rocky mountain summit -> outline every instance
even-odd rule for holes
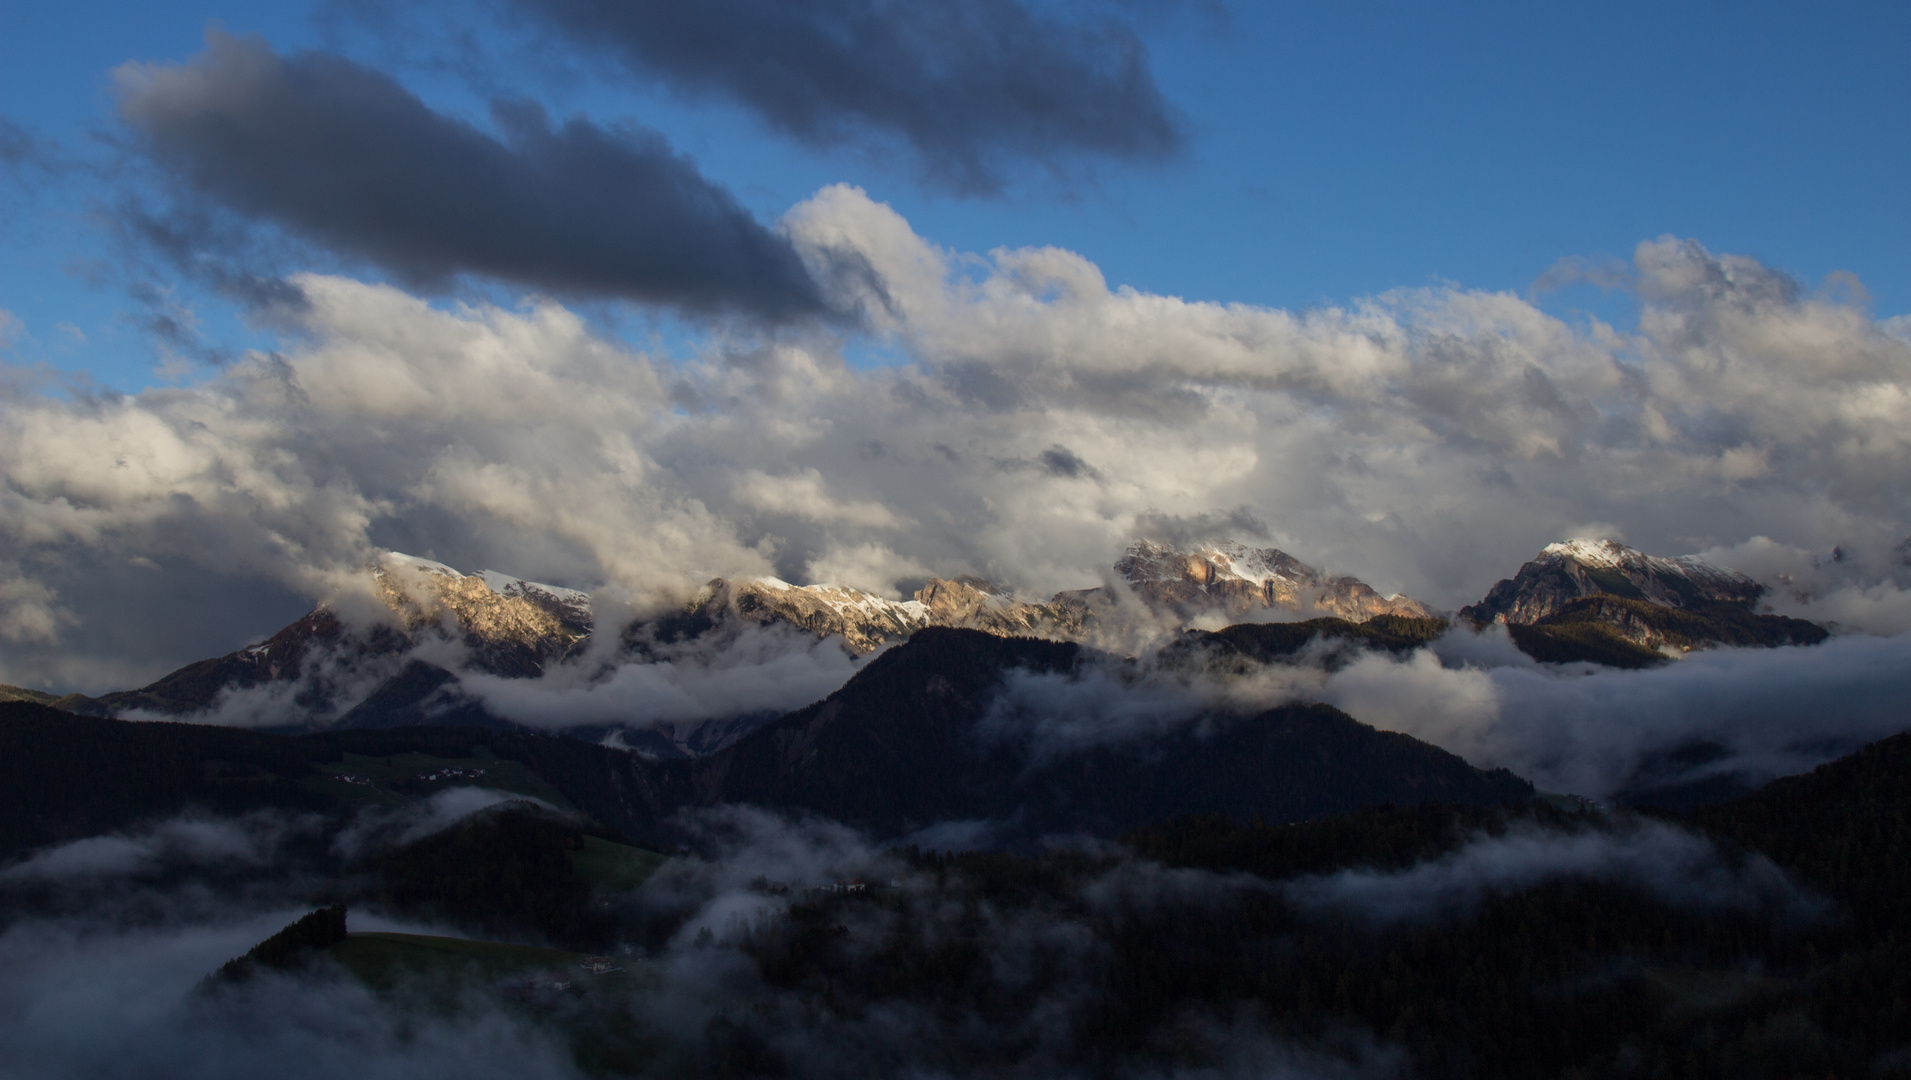
[[[1357,578],[1326,574],[1275,548],[1252,549],[1231,541],[1223,540],[1186,549],[1144,541],[1131,544],[1115,568],[1122,580],[1151,607],[1187,618],[1215,612],[1232,621],[1251,617],[1257,611],[1272,609],[1299,614],[1335,617],[1358,622],[1383,614],[1427,619],[1434,614],[1420,603],[1402,595],[1384,596]]]
[[[983,579],[930,579],[911,600],[895,601],[851,587],[829,584],[799,586],[773,578],[709,581],[679,610],[632,623],[624,632],[624,647],[642,654],[655,643],[672,643],[746,625],[786,624],[821,638],[838,637],[846,649],[859,656],[904,639],[929,626],[963,627],[1005,635],[1065,638],[1080,630],[1080,623],[1057,606],[1016,600]]]
[[[535,678],[549,662],[561,660],[589,637],[593,625],[588,593],[530,582],[491,570],[468,576],[442,563],[392,552],[372,569],[377,596],[400,618],[405,635],[414,640],[435,634],[463,642],[472,652],[472,665],[492,674]]]
[[[1512,578],[1499,581],[1479,603],[1462,609],[1459,617],[1480,627],[1504,623],[1517,646],[1538,660],[1553,662],[1583,661],[1622,667],[1646,667],[1699,648],[1716,645],[1751,646],[1808,645],[1825,640],[1828,632],[1814,623],[1755,611],[1763,587],[1744,574],[1710,564],[1695,556],[1669,558],[1650,556],[1612,540],[1575,539],[1549,545]]]
[[[390,610],[390,620],[351,625],[323,605],[265,640],[235,652],[187,665],[140,689],[107,693],[95,699],[67,698],[60,707],[97,715],[115,715],[134,711],[183,716],[208,710],[233,691],[287,688],[281,706],[289,713],[325,716],[351,706],[371,686],[373,698],[397,681],[419,682],[419,662],[406,659],[419,646],[433,642],[463,647],[468,669],[506,677],[534,677],[574,653],[589,637],[592,625],[588,594],[488,570],[469,576],[436,561],[390,552],[368,570],[373,593]],[[422,680],[434,686],[450,680],[446,672]]]
[[[1760,598],[1762,587],[1744,574],[1711,565],[1694,555],[1669,558],[1650,556],[1611,539],[1579,539],[1551,544],[1519,569],[1514,578],[1498,581],[1479,603],[1462,609],[1459,616],[1477,624],[1505,623],[1530,624],[1555,614],[1573,602],[1599,593],[1675,608],[1691,608],[1723,603],[1749,608]]]

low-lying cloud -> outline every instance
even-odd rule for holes
[[[1381,925],[1467,916],[1490,896],[1516,893],[1550,880],[1591,881],[1643,891],[1672,906],[1697,910],[1771,911],[1799,921],[1830,914],[1830,903],[1800,888],[1766,858],[1755,853],[1730,862],[1707,838],[1655,821],[1626,821],[1607,827],[1568,831],[1519,826],[1498,837],[1480,836],[1450,854],[1398,871],[1352,870],[1298,879],[1284,886],[1288,897],[1303,908],[1340,911]]]
[[[372,807],[360,811],[332,835],[329,848],[340,859],[349,862],[375,850],[406,845],[443,831],[476,814],[504,804],[525,804],[560,816],[562,811],[541,799],[515,792],[476,786],[458,786],[435,792],[428,798],[394,808]]]
[[[291,836],[315,832],[317,819],[296,819],[272,812],[260,812],[236,820],[194,814],[176,817],[137,830],[89,837],[40,850],[0,871],[0,884],[50,886],[94,885],[114,879],[150,875],[161,871],[187,869],[260,869],[270,866],[280,854],[280,846]]]
[[[591,726],[650,727],[658,724],[788,712],[820,700],[842,685],[876,654],[854,658],[837,639],[822,639],[782,624],[754,626],[709,641],[694,639],[640,659],[612,655],[599,662],[590,655],[572,663],[551,665],[540,679],[509,679],[470,672],[460,680],[460,690],[482,702],[491,714],[531,727],[558,729]]]
[[[696,812],[681,822],[698,854],[674,857],[616,907],[622,918],[668,931],[642,952],[642,977],[616,1019],[696,1057],[713,1027],[744,1031],[802,1076],[930,1069],[954,1050],[985,1053],[1027,1074],[1070,1074],[1081,1062],[1072,1032],[1106,992],[1109,920],[1190,917],[1272,892],[1307,911],[1335,912],[1376,926],[1464,917],[1486,898],[1561,879],[1633,886],[1675,907],[1815,918],[1826,909],[1760,857],[1727,858],[1704,839],[1661,823],[1620,821],[1574,832],[1516,828],[1501,837],[1478,837],[1452,854],[1393,873],[1358,871],[1281,882],[1160,866],[1104,851],[1111,861],[1045,902],[975,901],[958,868],[919,872],[854,831],[827,820],[788,818],[741,806]],[[156,894],[135,919],[114,906],[16,919],[0,931],[0,1061],[33,1076],[338,1077],[579,1076],[562,1023],[500,1005],[490,986],[474,983],[453,1002],[398,988],[377,993],[323,968],[292,975],[269,972],[211,994],[196,991],[201,977],[307,911],[294,897],[230,892],[207,900],[204,885],[179,880],[128,886]],[[903,992],[817,1008],[810,990],[773,987],[747,949],[776,935],[786,909],[826,882],[863,877],[902,903],[848,904],[829,910],[829,921],[852,962],[878,956],[895,934],[917,935],[927,948],[976,948],[971,984],[933,1002]],[[1207,1062],[1201,1075],[1402,1076],[1412,1064],[1399,1048],[1355,1030],[1298,1043],[1249,1009],[1216,1015],[1196,1009],[1176,1022],[1182,1059]],[[251,828],[240,820],[180,819],[139,835],[154,836]],[[1013,1017],[986,1016],[976,1005],[995,994],[1025,1002]],[[433,930],[353,912],[355,930]],[[168,889],[202,894],[194,905],[163,902]],[[231,843],[193,842],[217,863]],[[462,794],[421,810],[423,818],[454,809]],[[283,874],[283,860],[268,859],[257,875]]]
[[[1417,736],[1483,766],[1506,766],[1544,789],[1603,799],[1725,778],[1749,786],[1808,769],[1911,726],[1903,705],[1911,691],[1911,638],[1849,635],[1812,647],[1705,650],[1654,670],[1628,671],[1576,665],[1563,668],[1516,662],[1494,666],[1445,663],[1431,650],[1402,659],[1373,653],[1325,680],[1321,697],[1367,723]],[[1482,648],[1454,632],[1465,650]]]
[[[1594,798],[1673,798],[1709,783],[1720,796],[1810,769],[1871,742],[1911,728],[1911,636],[1841,635],[1816,646],[1706,649],[1656,669],[1632,670],[1538,663],[1515,648],[1503,626],[1479,632],[1456,627],[1430,647],[1401,656],[1320,639],[1285,661],[1220,675],[1154,654],[1137,661],[1091,661],[1072,673],[1009,672],[980,729],[986,737],[1017,741],[1035,761],[1121,743],[1142,743],[1182,730],[1235,722],[1267,709],[1294,702],[1326,701],[1371,726],[1416,736],[1484,768],[1505,767],[1546,790]]]
[[[0,935],[0,1056],[16,1074],[47,1078],[168,1077],[214,1080],[271,1075],[296,1080],[327,1078],[507,1077],[568,1078],[579,1076],[565,1045],[503,1009],[466,1010],[453,1015],[396,1007],[356,983],[264,974],[237,992],[210,996],[193,993],[199,979],[303,913],[303,908],[230,912],[224,921],[126,929],[72,922],[18,924]]]

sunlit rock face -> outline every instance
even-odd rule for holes
[[[635,624],[626,631],[626,644],[639,645],[646,638],[667,643],[704,635],[733,623],[765,624],[784,623],[820,637],[838,636],[848,650],[862,655],[928,625],[923,605],[914,601],[894,601],[853,588],[826,584],[799,586],[772,577],[732,581],[719,578],[706,583],[681,611],[647,623]]]
[[[648,642],[670,642],[711,633],[727,620],[765,624],[783,622],[822,637],[837,636],[852,653],[863,654],[901,640],[927,626],[975,629],[1003,635],[1094,641],[1134,616],[1107,587],[1061,592],[1046,601],[1021,600],[979,577],[929,580],[910,600],[891,600],[853,588],[824,584],[800,586],[776,579],[712,580],[679,612],[641,622],[626,630],[626,645],[642,651]],[[1305,617],[1328,615],[1360,622],[1383,613],[1429,618],[1431,611],[1404,596],[1385,597],[1355,578],[1325,574],[1276,549],[1252,549],[1227,541],[1181,549],[1141,540],[1131,545],[1114,569],[1156,623],[1167,629],[1206,615],[1238,621],[1272,609]]]
[[[799,586],[770,577],[735,581],[715,579],[705,585],[679,612],[635,624],[625,631],[626,646],[643,651],[648,643],[669,643],[714,632],[728,622],[761,624],[784,623],[820,637],[838,637],[850,652],[861,655],[902,640],[930,625],[977,629],[1003,635],[1066,637],[1081,629],[1081,623],[1053,605],[1016,600],[980,578],[931,579],[908,601],[894,601],[854,588],[829,584]]]
[[[1046,637],[1072,637],[1082,630],[1081,622],[1055,603],[1032,603],[1015,599],[988,581],[970,577],[960,577],[952,580],[933,579],[915,593],[915,601],[922,605],[931,625],[972,628],[1002,635]]]
[[[492,571],[469,576],[439,562],[393,553],[372,570],[377,594],[400,619],[407,635],[414,638],[435,633],[461,640],[472,651],[472,665],[490,673],[511,676],[536,676],[548,662],[560,659],[590,635],[591,624],[587,594],[520,580]],[[492,588],[493,579],[508,592]]]
[[[1479,603],[1463,609],[1460,616],[1481,624],[1496,623],[1530,624],[1555,614],[1582,597],[1605,594],[1679,609],[1723,603],[1749,606],[1758,600],[1762,587],[1746,575],[1709,564],[1695,556],[1668,558],[1650,556],[1612,540],[1576,539],[1548,545],[1535,559],[1524,564],[1513,578],[1499,581]]]
[[[588,638],[592,623],[587,593],[539,584],[491,571],[469,576],[439,562],[391,552],[368,570],[374,594],[391,612],[391,619],[348,622],[323,605],[265,640],[224,656],[195,662],[145,687],[72,703],[75,708],[108,715],[136,711],[182,716],[213,709],[231,692],[285,686],[279,706],[290,720],[334,715],[372,687],[398,675],[415,649],[432,642],[462,646],[462,668],[509,677],[535,677],[579,648]]]
[[[1333,616],[1359,622],[1386,613],[1422,618],[1433,615],[1423,604],[1403,596],[1386,597],[1354,577],[1328,575],[1275,548],[1254,549],[1229,541],[1180,548],[1141,540],[1131,545],[1115,568],[1126,584],[1151,607],[1187,619],[1214,612],[1233,620],[1252,619],[1257,612],[1273,609],[1308,616]]]

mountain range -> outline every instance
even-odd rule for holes
[[[1141,540],[1129,546],[1106,585],[1028,601],[980,578],[931,579],[902,602],[838,584],[798,585],[772,578],[712,579],[677,607],[638,618],[619,628],[615,656],[593,660],[608,674],[620,663],[667,660],[688,645],[717,650],[750,626],[780,626],[838,642],[851,655],[867,655],[933,627],[974,629],[997,635],[1090,643],[1122,640],[1138,617],[1204,642],[1212,633],[1189,624],[1236,623],[1225,647],[1263,663],[1321,635],[1372,647],[1380,638],[1349,629],[1373,624],[1423,644],[1449,629],[1450,621],[1410,597],[1383,595],[1354,577],[1324,573],[1279,550],[1219,541],[1180,547]],[[353,627],[324,605],[261,643],[181,668],[144,687],[87,698],[0,687],[0,697],[37,701],[84,714],[190,716],[223,705],[238,691],[254,691],[255,722],[273,726],[502,722],[458,686],[461,672],[532,679],[562,664],[580,662],[596,628],[589,594],[488,570],[469,575],[435,561],[392,552],[370,570],[371,584],[390,617]],[[1762,588],[1749,577],[1693,557],[1655,558],[1613,541],[1580,539],[1550,545],[1454,620],[1477,628],[1504,624],[1518,647],[1541,661],[1645,667],[1708,645],[1814,644],[1828,635],[1821,626],[1756,611]],[[732,723],[719,733],[691,723],[680,733],[642,735],[651,750],[692,755],[714,749],[749,727]],[[425,660],[417,650],[427,643],[449,644]]]

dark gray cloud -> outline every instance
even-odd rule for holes
[[[819,0],[800,4],[774,0],[509,0],[513,9],[546,19],[581,45],[609,50],[630,71],[692,95],[725,98],[741,103],[777,131],[814,146],[886,144],[900,138],[915,154],[929,183],[968,195],[999,192],[1013,163],[1030,160],[1060,171],[1085,156],[1145,161],[1167,159],[1185,144],[1184,122],[1153,81],[1143,44],[1132,30],[1105,17],[1072,23],[1044,16],[1022,0],[931,0],[902,4],[870,0]]]
[[[1080,457],[1063,445],[1057,444],[1040,454],[1038,460],[1043,470],[1051,476],[1073,479],[1088,478],[1092,479],[1098,476],[1096,470]]]
[[[1135,529],[1138,537],[1178,546],[1211,543],[1219,539],[1248,540],[1265,540],[1271,536],[1271,526],[1247,506],[1243,505],[1232,510],[1190,515],[1172,515],[1150,510],[1137,515]]]
[[[386,75],[336,56],[315,51],[280,57],[264,42],[211,32],[206,52],[183,67],[131,65],[118,71],[119,110],[149,155],[194,194],[250,218],[265,220],[349,258],[366,259],[418,288],[443,289],[460,274],[480,274],[559,293],[668,302],[695,310],[740,310],[776,319],[823,309],[820,294],[789,242],[766,227],[653,131],[634,127],[605,128],[576,118],[555,127],[535,103],[498,101],[491,112],[502,139],[431,108]],[[192,232],[146,222],[140,229],[173,240]]]

